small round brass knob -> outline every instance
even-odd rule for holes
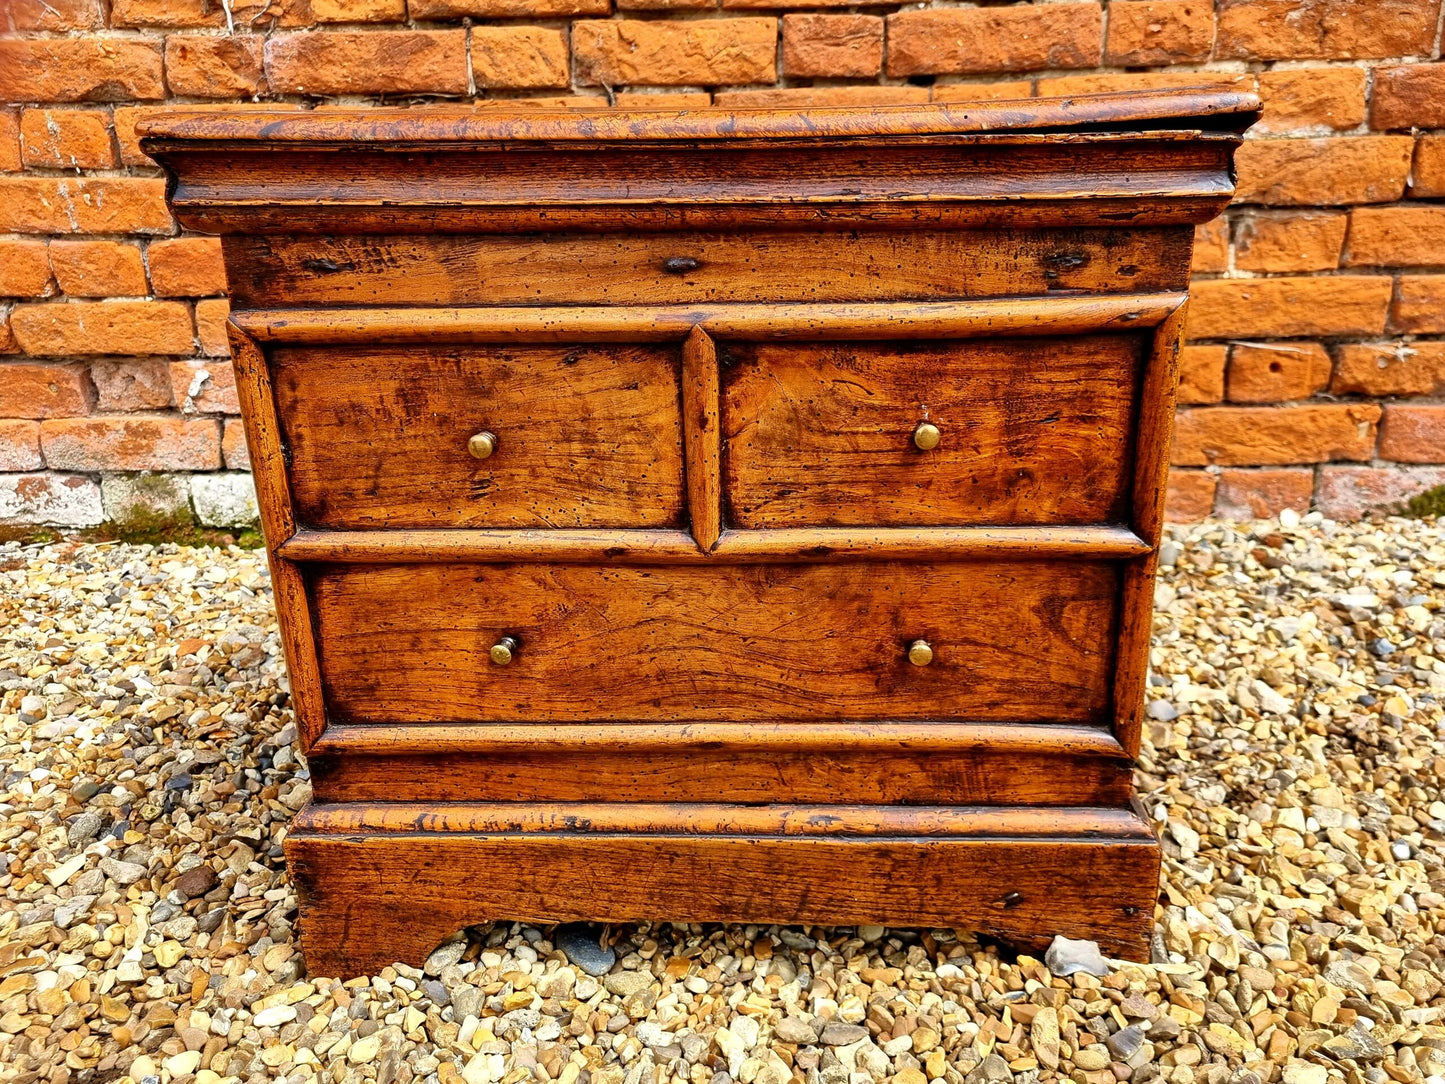
[[[507,666],[512,662],[520,647],[519,641],[515,637],[505,636],[490,648],[490,659],[493,664],[500,666]]]
[[[933,650],[928,642],[920,639],[913,642],[908,649],[908,659],[914,666],[926,666],[930,664],[934,656]]]
[[[475,459],[482,460],[487,459],[497,450],[498,440],[494,434],[488,431],[482,431],[472,435],[468,441],[467,447],[468,451]]]
[[[913,442],[918,449],[925,451],[931,450],[937,447],[941,440],[941,431],[937,426],[924,420],[918,424],[913,431],[912,436]]]

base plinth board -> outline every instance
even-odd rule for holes
[[[462,926],[494,920],[633,922],[647,920],[952,928],[973,930],[1038,953],[1058,934],[1097,941],[1106,955],[1145,960],[1158,890],[1160,848],[1150,828],[1133,810],[1099,808],[833,806],[603,803],[479,804],[312,804],[298,813],[285,844],[290,872],[299,889],[301,934],[309,971],[316,976],[370,974],[397,960],[418,965],[434,947]]]

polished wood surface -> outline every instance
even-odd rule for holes
[[[529,344],[461,349],[364,347],[276,349],[272,353],[273,381],[290,448],[290,479],[298,518],[311,525],[343,528],[432,527],[666,528],[685,521],[678,351],[664,347],[636,345],[597,347]],[[480,430],[496,434],[497,451],[481,461],[468,453],[468,438]]]
[[[504,114],[457,108],[172,115],[142,123],[143,148],[168,171],[170,205],[182,226],[223,235],[237,372],[312,798],[288,829],[286,844],[310,972],[356,974],[402,958],[414,964],[458,926],[494,918],[802,922],[967,926],[1034,951],[1059,932],[1137,959],[1147,955],[1161,850],[1132,803],[1173,401],[1193,236],[1233,195],[1233,154],[1260,107],[1251,95],[1195,90],[876,110]]]
[[[657,568],[530,565],[321,566],[311,580],[324,685],[333,718],[353,722],[578,721],[753,721],[793,715],[815,719],[957,719],[1078,722],[1105,721],[1119,580],[1117,566],[1107,562],[992,562],[929,565],[873,562]],[[488,650],[504,634],[522,641],[518,659],[506,668],[488,665]],[[935,645],[936,659],[926,668],[909,664],[906,646],[920,637]]]
[[[1052,339],[856,342],[816,344],[724,343],[723,419],[726,443],[724,476],[733,523],[740,528],[879,525],[1078,524],[1119,521],[1127,508],[1132,420],[1146,341],[1136,334]],[[916,446],[911,434],[924,421],[941,430],[941,443],[926,451]]]
[[[314,787],[334,802],[433,801],[439,792],[453,801],[528,802],[569,801],[709,802],[752,803],[776,801],[780,793],[795,802],[830,803],[840,799],[880,806],[944,804],[1116,807],[1126,805],[1132,789],[1130,769],[1117,740],[1102,726],[875,721],[823,723],[801,718],[759,723],[698,723],[663,726],[636,723],[544,724],[331,724],[312,749],[308,759]]]
[[[450,305],[740,303],[764,296],[787,302],[889,301],[984,298],[1032,294],[1173,292],[1185,289],[1192,229],[1186,225],[1155,230],[1095,228],[877,231],[847,230],[606,234],[432,235],[237,237],[225,248],[235,302],[263,308],[273,304]]]

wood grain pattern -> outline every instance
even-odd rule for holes
[[[1152,229],[1065,228],[1036,230],[768,231],[601,234],[320,236],[237,236],[225,246],[230,293],[236,305],[445,305],[737,303],[763,300],[820,302],[961,299],[1033,294],[1178,292],[1187,286],[1192,230],[1185,225]]]
[[[945,927],[966,926],[1040,954],[1054,934],[1096,940],[1107,954],[1144,957],[1158,888],[1159,851],[1146,825],[1121,809],[1107,833],[1099,836],[1039,835],[1009,839],[952,835],[925,837],[636,836],[631,834],[414,832],[351,834],[311,831],[302,820],[286,837],[287,861],[302,887],[301,940],[313,975],[374,971],[396,957],[416,961],[456,928],[504,913],[532,923],[585,920],[624,922],[646,918],[712,922],[740,921]],[[587,870],[587,891],[577,892],[577,870]]]
[[[315,113],[250,111],[231,113],[177,110],[139,121],[137,131],[148,153],[212,143],[226,149],[247,144],[354,147],[358,144],[470,147],[482,143],[538,142],[550,145],[574,143],[589,151],[600,144],[669,141],[755,144],[759,141],[859,141],[965,133],[1090,131],[1109,126],[1117,131],[1243,131],[1254,122],[1261,107],[1257,95],[1195,87],[1040,99],[872,107],[868,109],[680,111],[664,109],[579,114],[520,110],[514,113],[400,109],[331,110]]]
[[[1114,730],[1131,757],[1138,754],[1142,732],[1154,608],[1153,598],[1166,499],[1169,448],[1172,442],[1179,375],[1179,356],[1187,311],[1186,302],[1156,329],[1141,395],[1138,452],[1133,463],[1131,520],[1141,539],[1149,543],[1150,551],[1124,564],[1118,658],[1114,679]]]
[[[334,719],[358,722],[765,720],[779,715],[820,719],[956,719],[1077,722],[1102,721],[1107,710],[1119,573],[1113,563],[1020,561],[929,565],[878,564],[647,568],[531,565],[318,568],[310,581],[319,622],[323,679]],[[510,667],[488,665],[488,650],[503,634],[519,638],[523,649]],[[920,637],[933,643],[936,660],[926,668],[907,663],[906,645]]]
[[[590,801],[759,803],[779,800],[818,804],[943,805],[1125,807],[1133,790],[1130,763],[1116,740],[1103,727],[961,723],[821,723],[800,719],[759,723],[639,724],[331,724],[308,757],[316,801],[325,803],[447,800],[514,803]]]
[[[753,341],[929,338],[1061,335],[1154,327],[1186,299],[1180,294],[1161,294],[896,303],[794,304],[789,303],[650,306],[443,307],[419,309],[273,309],[235,313],[231,319],[249,335],[261,342],[322,345],[399,343],[430,345],[465,342],[511,344],[519,342],[621,343],[681,342],[696,326],[714,338]]]
[[[803,344],[723,344],[725,475],[731,524],[741,528],[856,525],[1067,524],[1114,522],[1123,518],[1129,495],[1132,428],[1145,339],[1119,335],[1052,339]],[[913,429],[925,420],[941,428],[940,446],[923,452],[912,444]]]
[[[683,346],[682,363],[683,422],[688,503],[692,534],[702,552],[710,552],[718,540],[721,528],[721,470],[718,361],[715,343],[701,328],[694,327]]]
[[[237,373],[314,800],[289,827],[286,848],[311,973],[373,971],[397,956],[414,964],[459,925],[491,919],[733,921],[968,926],[1036,952],[1057,932],[1145,958],[1161,849],[1132,803],[1176,365],[1193,233],[1233,196],[1233,154],[1260,107],[1254,96],[1193,90],[892,109],[507,115],[461,107],[168,116],[142,124],[143,147],[167,170],[169,206],[182,226],[221,234],[232,292]],[[915,451],[910,434],[924,416],[944,434],[938,449]],[[501,439],[490,459],[468,457],[466,439],[483,427]],[[914,638],[932,642],[932,666],[906,662]],[[501,636],[520,641],[506,667],[488,659]]]
[[[290,478],[298,517],[308,524],[336,527],[678,527],[684,522],[684,510],[677,350],[638,346],[588,347],[521,346],[461,349],[422,348],[406,350],[354,346],[346,349],[274,349],[270,361],[291,454]],[[498,436],[498,451],[480,462],[467,452],[468,437],[484,429]]]
[[[243,419],[278,616],[278,622],[291,685],[292,700],[302,751],[307,751],[323,731],[326,720],[310,610],[302,575],[296,564],[280,555],[280,547],[295,533],[296,525],[286,468],[284,446],[268,367],[261,347],[233,324],[226,325],[231,348],[237,393],[243,412]]]
[[[700,551],[692,535],[682,531],[646,530],[522,530],[436,529],[335,531],[300,528],[279,547],[289,560],[355,564],[476,562],[495,563],[534,559],[565,563],[662,565],[666,564],[832,562],[862,557],[903,561],[1007,557],[1109,559],[1137,556],[1151,549],[1126,526],[1080,526],[893,528],[795,528],[723,531],[710,551]]]

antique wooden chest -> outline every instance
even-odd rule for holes
[[[1157,544],[1193,231],[1231,198],[1233,152],[1259,105],[1250,95],[1191,91],[868,111],[494,114],[440,110],[174,116],[149,123],[142,146],[169,171],[174,214],[188,228],[222,234],[233,307],[230,335],[298,719],[315,791],[286,840],[311,970],[348,973],[420,957],[456,927],[484,920],[726,920],[967,927],[1031,948],[1062,932],[1132,958],[1148,952],[1160,848],[1133,801]]]

